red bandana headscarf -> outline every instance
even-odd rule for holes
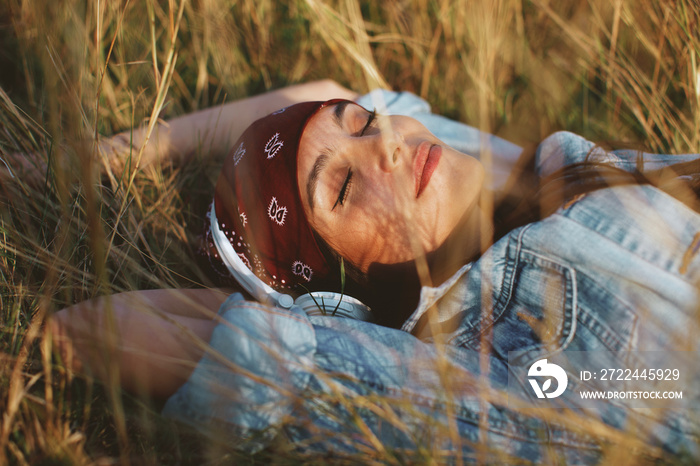
[[[297,178],[297,156],[301,136],[310,118],[323,107],[341,102],[337,99],[324,102],[307,102],[293,105],[275,112],[253,123],[236,142],[224,163],[216,188],[214,203],[218,225],[244,264],[262,280],[276,290],[304,293],[304,288],[313,291],[324,285],[333,272],[317,244],[301,203]]]

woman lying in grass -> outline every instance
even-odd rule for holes
[[[410,94],[381,92],[362,97],[327,82],[301,86],[285,101],[279,91],[228,106],[235,119],[221,118],[218,125],[238,136],[242,121],[279,109],[254,123],[230,146],[211,207],[208,258],[218,273],[251,271],[260,279],[258,301],[221,290],[157,290],[132,292],[82,303],[55,314],[53,330],[65,359],[74,351],[80,364],[128,389],[166,399],[164,414],[226,438],[241,448],[256,451],[281,434],[300,450],[444,460],[456,456],[493,462],[512,461],[594,463],[620,448],[641,460],[657,457],[689,460],[698,456],[697,393],[695,360],[691,352],[697,352],[700,217],[694,209],[698,155],[672,156],[624,151],[608,152],[571,133],[555,133],[540,144],[534,157],[521,156],[517,146],[430,113],[426,103]],[[307,314],[287,297],[320,290],[343,292],[369,304],[374,323],[331,316],[333,308]],[[640,395],[586,404],[581,390],[622,390],[629,392],[683,390],[683,404],[655,403]],[[205,119],[194,115],[171,123],[170,131],[180,147],[192,147]],[[611,386],[600,370],[628,370],[637,376]],[[669,377],[640,376],[642,370],[669,369]],[[366,109],[383,105],[381,113]]]

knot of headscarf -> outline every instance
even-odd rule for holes
[[[214,201],[216,218],[219,227],[245,265],[267,284],[281,292],[298,292],[319,290],[326,284],[332,272],[326,258],[319,248],[301,202],[297,177],[297,159],[300,139],[309,119],[323,107],[337,103],[339,98],[325,102],[305,102],[286,107],[258,120],[249,126],[235,144],[226,159],[217,182]]]

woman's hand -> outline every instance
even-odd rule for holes
[[[98,298],[80,303],[57,312],[51,317],[50,326],[55,350],[61,357],[61,363],[69,370],[77,372],[89,371],[105,383],[118,383],[123,388],[134,393],[156,398],[166,398],[176,391],[187,379],[207,348],[207,343],[216,324],[215,317],[218,309],[228,296],[227,291],[212,289],[164,289],[126,292]],[[115,373],[120,379],[113,380]]]

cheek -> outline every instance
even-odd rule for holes
[[[411,248],[411,241],[408,234],[411,230],[404,220],[398,218],[394,215],[388,215],[375,205],[361,210],[356,210],[352,215],[348,215],[333,228],[326,228],[319,232],[329,246],[345,259],[353,264],[361,270],[366,271],[372,263],[394,263],[406,261],[412,259]]]
[[[333,214],[316,216],[311,223],[314,228],[333,250],[365,272],[371,263],[377,262],[386,264],[408,261],[415,257],[413,250],[422,246],[423,242],[421,238],[425,232],[415,226],[421,223],[415,204],[410,204],[410,199],[404,198],[397,194],[400,190],[392,188],[391,179],[377,179],[371,186],[367,183],[358,183],[343,209],[342,215]]]

